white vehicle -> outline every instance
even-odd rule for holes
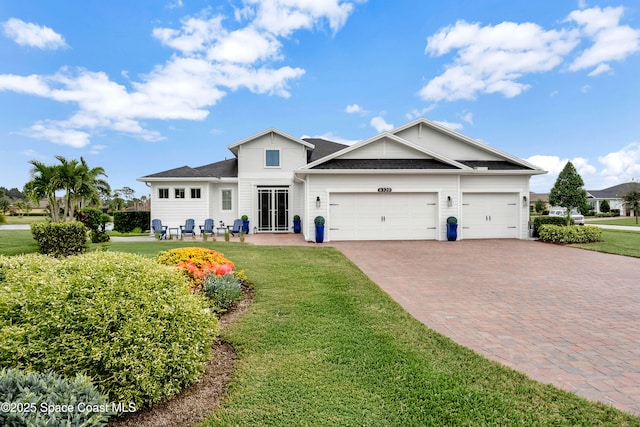
[[[571,217],[576,225],[585,225],[584,216],[577,211],[577,209],[571,209]],[[563,217],[567,216],[565,208],[558,207],[550,208],[549,215],[550,216]]]

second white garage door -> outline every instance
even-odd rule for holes
[[[518,193],[465,193],[463,195],[461,227],[462,227],[462,239],[487,238],[518,238],[518,216],[519,210],[517,202],[518,198]]]
[[[436,193],[331,193],[330,198],[329,217],[325,229],[330,240],[420,240],[436,238],[437,198]]]

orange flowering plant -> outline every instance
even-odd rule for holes
[[[222,254],[214,250],[198,247],[185,247],[162,252],[158,255],[158,260],[161,264],[168,265],[174,265],[185,272],[195,285],[191,288],[195,290],[201,289],[207,276],[214,274],[218,276],[235,272],[235,268],[234,264]]]

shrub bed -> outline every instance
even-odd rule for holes
[[[31,224],[31,231],[34,238],[38,243],[40,253],[57,257],[61,257],[79,254],[85,250],[87,245],[87,236],[84,224],[75,220],[74,222],[58,223],[50,223],[40,222]]]
[[[175,269],[165,268],[154,261],[136,255],[113,252],[95,252],[72,257],[59,259],[35,255],[0,257],[0,345],[0,367],[14,367],[27,370],[44,371],[51,370],[70,378],[79,373],[89,376],[113,402],[134,402],[138,408],[171,396],[200,377],[210,353],[211,345],[217,331],[217,318],[208,312],[206,299],[189,293],[189,282]]]
[[[174,249],[160,253],[157,259],[162,264],[172,266],[177,266],[193,283],[193,288],[201,289],[207,276],[212,274],[217,275],[232,273],[235,268],[234,264],[221,253],[210,249],[198,247],[186,247]]]
[[[137,228],[144,231],[150,229],[151,218],[150,215],[150,211],[120,211],[113,213],[114,225],[114,231],[125,233],[130,232]]]
[[[539,237],[539,230],[542,225],[549,224],[560,226],[566,226],[566,217],[542,216],[538,216],[533,219],[533,237]],[[572,225],[574,220],[571,220]]]
[[[539,231],[540,240],[555,243],[567,244],[574,243],[590,243],[600,241],[602,236],[602,231],[600,228],[593,226],[568,226],[546,225],[541,225]]]
[[[100,394],[88,377],[79,374],[72,380],[66,379],[55,373],[25,373],[17,369],[1,369],[0,374],[0,402],[10,405],[0,411],[0,425],[7,427],[32,426],[36,427],[53,426],[84,427],[105,425],[112,412],[112,408],[106,396]]]

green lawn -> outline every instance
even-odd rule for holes
[[[602,232],[602,242],[583,244],[574,244],[573,246],[589,250],[614,254],[616,254],[640,258],[640,231],[627,231],[603,229]]]
[[[5,215],[6,224],[30,224],[34,222],[43,222],[47,220],[47,216],[13,216]]]
[[[259,425],[413,426],[434,425],[640,425],[639,418],[529,379],[524,375],[482,357],[429,329],[413,318],[338,251],[328,246],[294,247],[267,247],[236,243],[191,241],[130,242],[103,244],[103,249],[133,252],[151,256],[170,247],[198,245],[218,250],[235,262],[237,268],[245,270],[255,286],[254,303],[242,317],[224,330],[222,338],[232,344],[239,356],[228,394],[221,406],[202,426]],[[0,253],[5,253],[5,232],[0,232]]]
[[[626,218],[604,219],[586,219],[585,221],[588,223],[594,223],[608,225],[636,226],[640,226],[640,220],[636,224],[636,218],[632,217],[624,217]]]
[[[16,255],[26,253],[38,252],[38,246],[36,242],[33,238],[30,230],[0,230],[0,255]]]

